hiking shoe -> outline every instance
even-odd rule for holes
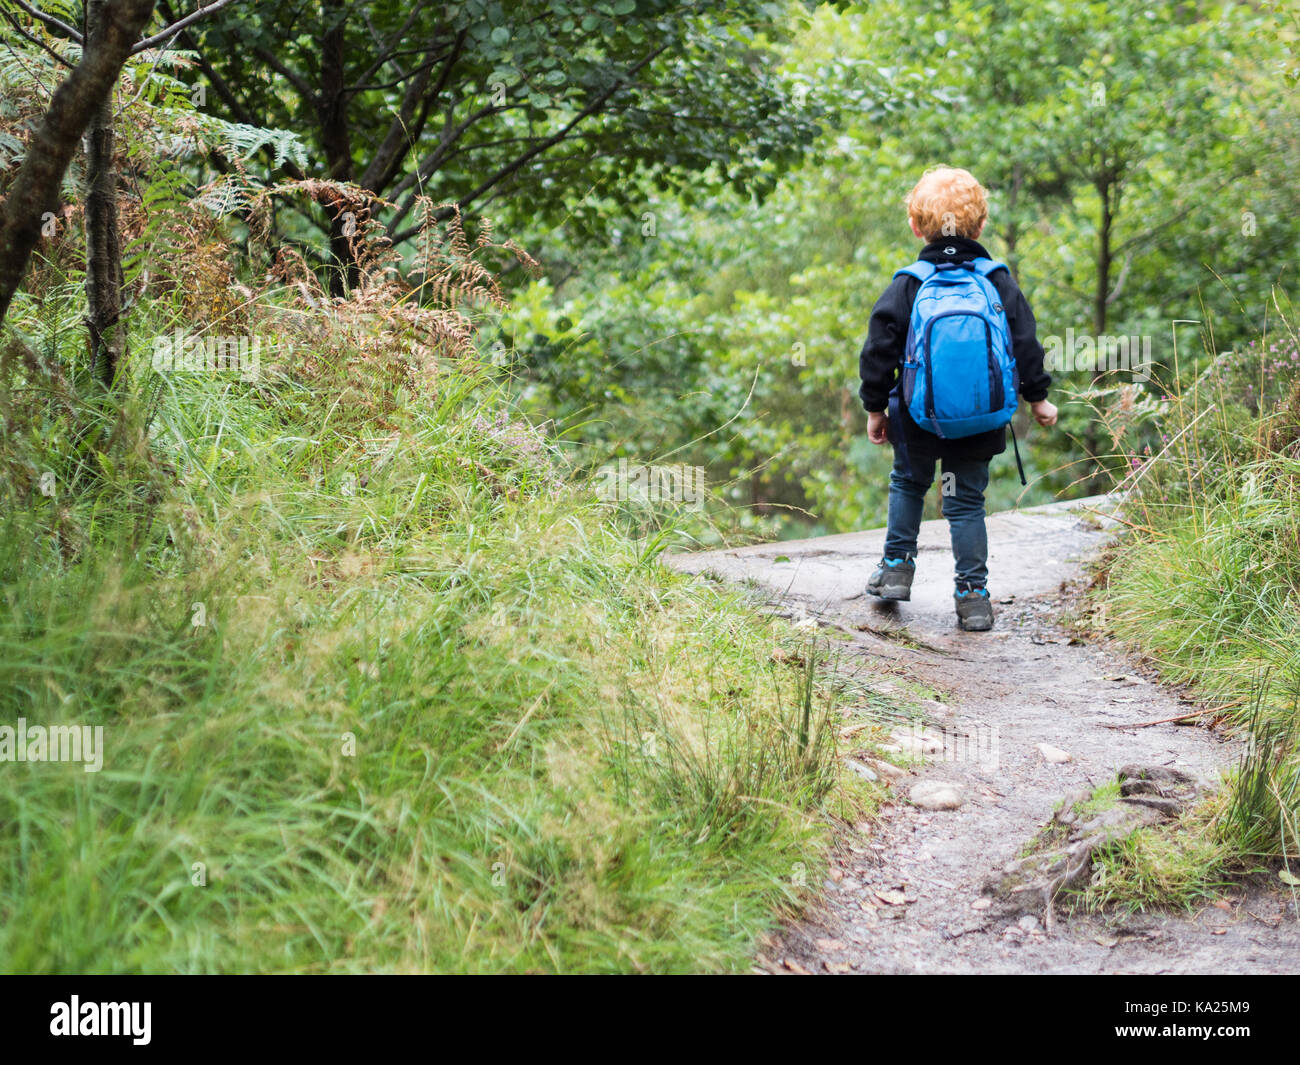
[[[954,600],[960,629],[964,631],[986,631],[992,628],[994,617],[988,591],[983,588],[969,588],[955,593]]]
[[[910,558],[883,559],[868,581],[866,587],[867,594],[891,601],[906,601],[910,599],[910,591],[915,572],[915,564]]]

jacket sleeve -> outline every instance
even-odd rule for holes
[[[1029,404],[1046,398],[1053,379],[1045,368],[1044,350],[1036,335],[1036,322],[1028,301],[1008,271],[1001,270],[994,273],[992,279],[1002,298],[1007,315],[1012,347],[1012,354],[1017,366],[1021,394]]]
[[[875,304],[870,317],[867,337],[860,354],[859,369],[861,381],[860,396],[864,409],[869,412],[883,412],[887,407],[889,394],[895,383],[903,359],[911,309],[910,287],[919,283],[905,275],[893,280]]]

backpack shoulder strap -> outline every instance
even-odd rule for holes
[[[918,261],[895,272],[893,276],[895,279],[901,275],[910,275],[923,283],[937,271],[933,263]]]
[[[981,275],[987,277],[999,270],[1009,270],[1005,263],[987,258],[975,258],[971,263],[974,270]]]

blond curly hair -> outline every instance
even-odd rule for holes
[[[928,242],[944,236],[960,236],[974,239],[979,235],[988,215],[987,191],[968,170],[945,166],[928,168],[906,198],[909,217]]]

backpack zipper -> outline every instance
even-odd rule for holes
[[[934,377],[931,360],[931,333],[935,324],[942,319],[957,316],[969,316],[979,318],[985,329],[986,339],[986,355],[989,378],[990,413],[997,413],[1005,403],[1005,393],[993,354],[992,329],[988,321],[978,312],[962,310],[952,310],[936,315],[927,323],[923,338],[924,359],[927,374],[926,385],[926,415],[935,424],[937,436],[946,438],[938,424],[933,398],[933,385]]]

